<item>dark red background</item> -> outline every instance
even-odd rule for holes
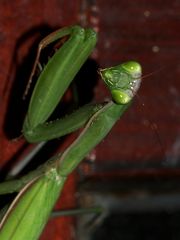
[[[19,116],[15,114],[7,120],[7,111],[9,107],[16,113],[16,106],[9,102],[13,90],[18,98],[17,91],[25,85],[25,80],[30,70],[30,63],[17,74],[17,70],[32,53],[29,48],[49,32],[60,27],[75,24],[80,24],[85,27],[89,26],[98,31],[99,37],[98,43],[92,57],[102,68],[118,64],[128,60],[137,60],[142,64],[144,77],[140,91],[131,108],[116,125],[108,136],[96,149],[93,153],[96,159],[93,170],[87,169],[85,164],[81,166],[85,175],[94,181],[102,177],[133,179],[137,177],[142,181],[146,178],[150,179],[157,175],[160,179],[167,179],[179,178],[179,162],[180,144],[179,140],[180,106],[179,81],[180,71],[179,59],[180,55],[180,33],[179,29],[180,23],[180,2],[167,0],[148,1],[144,0],[127,1],[121,0],[104,1],[86,0],[79,1],[41,0],[25,1],[21,0],[7,1],[0,1],[0,92],[1,96],[0,141],[0,156],[2,169],[24,145],[23,139],[13,143],[6,127],[15,128],[14,124]],[[59,223],[60,227],[53,222],[51,230],[46,231],[41,239],[73,239],[74,233],[71,224],[72,218],[62,218]],[[74,196],[76,185],[75,177],[73,174],[68,182],[67,195],[63,194],[62,208],[74,207],[75,202]],[[94,91],[96,100],[102,101],[108,94],[100,79]],[[9,125],[4,123],[9,120]],[[17,87],[13,86],[14,81]]]

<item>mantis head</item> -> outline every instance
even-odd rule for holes
[[[118,65],[114,67],[103,69],[100,70],[100,74],[102,78],[108,87],[111,93],[113,101],[117,103],[118,104],[126,104],[130,101],[132,100],[140,86],[142,72],[140,64],[134,61],[130,61],[119,65]]]

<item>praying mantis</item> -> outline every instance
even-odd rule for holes
[[[106,102],[95,104],[90,104],[83,106],[66,117],[50,122],[48,120],[71,82],[83,64],[87,59],[95,47],[97,39],[97,35],[93,29],[89,28],[85,29],[79,26],[73,26],[69,27],[65,27],[52,33],[40,42],[35,63],[30,78],[31,81],[37,67],[41,50],[51,43],[63,38],[68,36],[68,38],[50,59],[41,72],[34,89],[31,97],[28,110],[24,122],[22,130],[25,139],[30,143],[46,141],[66,135],[80,128],[85,127],[77,138],[65,151],[54,156],[46,163],[35,170],[22,177],[21,179],[8,181],[0,184],[0,194],[12,192],[19,192],[2,219],[0,225],[0,240],[21,240],[23,239],[34,240],[38,239],[61,192],[68,176],[91,150],[106,136],[113,126],[130,105],[132,100],[139,88],[141,81],[141,68],[140,64],[134,61],[130,61],[117,66],[100,70],[100,74],[111,93],[112,100]]]

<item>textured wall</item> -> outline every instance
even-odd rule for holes
[[[180,20],[179,16],[180,8],[179,1],[162,0],[152,1],[139,0],[131,1],[118,0],[106,1],[84,0],[80,1],[46,0],[34,0],[30,1],[18,0],[10,1],[0,1],[0,41],[1,45],[0,56],[0,99],[1,103],[0,132],[0,152],[1,166],[7,168],[19,155],[24,154],[26,146],[23,140],[15,141],[9,140],[20,135],[20,124],[24,114],[24,105],[21,101],[21,97],[28,78],[34,57],[37,44],[41,38],[53,30],[63,26],[79,23],[83,26],[92,26],[99,32],[99,41],[92,57],[100,67],[111,66],[130,59],[137,60],[142,64],[144,77],[140,91],[131,108],[114,128],[107,138],[98,146],[91,156],[96,159],[95,169],[97,174],[106,171],[110,168],[113,170],[118,168],[121,175],[121,167],[125,167],[128,172],[135,168],[138,173],[143,168],[156,172],[173,175],[174,171],[179,175],[178,167],[179,163],[180,143],[179,134],[180,118],[179,114],[180,104],[179,83],[180,69],[179,60],[180,52],[179,48],[180,40],[180,34],[179,30]],[[100,101],[107,97],[107,91],[99,78],[93,90],[96,99]],[[74,202],[73,195],[75,189],[73,177],[69,184],[70,197],[64,201],[69,203],[65,207],[73,206]],[[57,228],[52,224],[54,228],[50,233],[58,235],[52,239],[60,239]],[[65,232],[71,236],[62,239],[73,239],[73,231],[71,227]],[[46,233],[42,239],[50,239]],[[89,76],[88,72],[84,77]]]

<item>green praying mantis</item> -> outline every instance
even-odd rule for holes
[[[83,106],[66,117],[51,122],[47,122],[52,113],[71,82],[96,45],[97,35],[91,28],[84,29],[79,26],[72,26],[63,28],[51,34],[40,42],[36,58],[30,79],[32,79],[38,64],[39,57],[42,49],[51,43],[68,36],[68,38],[50,59],[41,72],[32,94],[22,130],[24,136],[27,141],[31,143],[43,141],[48,141],[52,139],[61,137],[85,126],[77,138],[64,152],[52,157],[49,161],[20,179],[8,181],[0,184],[0,194],[12,192],[19,192],[3,217],[0,226],[0,240],[23,240],[25,239],[32,240],[38,239],[61,192],[64,184],[68,176],[78,165],[83,159],[107,134],[116,122],[128,108],[140,85],[141,79],[141,68],[140,64],[134,61],[127,62],[117,66],[100,70],[100,74],[111,93],[112,97],[112,101],[105,102],[97,104],[90,104]]]

